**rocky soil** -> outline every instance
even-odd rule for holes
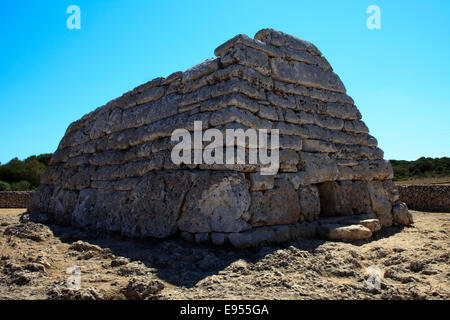
[[[449,234],[450,228],[450,213],[427,213],[412,211],[415,223],[412,227],[405,228],[395,227],[385,228],[371,240],[350,243],[315,240],[303,240],[276,246],[267,246],[256,249],[238,250],[228,247],[215,247],[207,245],[196,245],[177,238],[162,241],[154,240],[131,240],[112,235],[99,235],[68,227],[20,222],[20,215],[25,210],[9,209],[0,209],[0,299],[446,299],[450,299]],[[68,289],[67,282],[76,283],[78,271],[81,289]],[[381,284],[377,286],[377,271],[381,278]]]

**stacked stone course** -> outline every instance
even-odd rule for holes
[[[45,173],[29,207],[30,215],[43,213],[58,223],[117,232],[130,237],[166,237],[180,232],[185,238],[200,242],[209,241],[218,244],[229,242],[236,246],[246,246],[318,235],[329,238],[344,227],[343,240],[369,236],[378,229],[367,230],[366,220],[376,219],[386,227],[395,222],[410,224],[410,217],[398,200],[398,192],[391,180],[393,175],[390,163],[384,160],[382,151],[362,120],[361,115],[342,83],[320,51],[311,43],[271,29],[262,29],[252,39],[244,35],[238,35],[217,48],[214,53],[217,57],[205,61],[184,72],[176,72],[166,78],[157,78],[130,91],[72,123],[67,130]],[[171,134],[176,129],[183,128],[193,132],[194,121],[202,121],[203,129],[216,128],[224,132],[227,128],[280,129],[280,170],[276,175],[264,176],[259,173],[260,166],[251,164],[225,165],[175,165],[171,160]],[[334,216],[334,226],[321,222],[327,216]],[[357,227],[348,232],[346,224],[356,221]]]
[[[32,196],[33,192],[31,191],[0,191],[0,208],[27,208],[29,204],[31,196]]]
[[[401,200],[405,202],[410,209],[431,212],[450,212],[450,184],[442,185],[427,185],[423,184],[421,185],[399,185],[398,188]]]

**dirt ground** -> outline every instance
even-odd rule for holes
[[[0,209],[0,299],[446,299],[450,299],[449,241],[450,213],[428,213],[412,211],[415,222],[413,227],[406,228],[392,227],[384,230],[369,241],[349,243],[314,240],[302,240],[277,246],[267,246],[256,249],[238,250],[228,247],[216,247],[205,245],[195,245],[176,238],[163,241],[155,240],[131,240],[111,235],[95,235],[75,228],[19,222],[20,214],[26,210],[14,209]]]

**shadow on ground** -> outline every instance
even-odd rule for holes
[[[328,241],[317,239],[300,239],[293,242],[263,246],[257,248],[237,249],[230,246],[217,246],[191,243],[176,237],[161,240],[153,239],[144,239],[140,240],[125,238],[119,235],[111,234],[101,234],[75,228],[50,224],[49,227],[55,236],[63,242],[71,244],[79,240],[108,249],[117,257],[122,257],[132,261],[140,262],[153,273],[163,280],[176,286],[191,288],[204,279],[212,275],[220,274],[225,269],[232,272],[241,269],[241,262],[254,264],[280,249],[287,249],[291,246],[302,251],[313,252],[320,246]],[[358,246],[383,238],[390,237],[401,231],[400,227],[385,228],[368,241],[357,241],[351,243]],[[283,260],[277,262],[284,264]]]

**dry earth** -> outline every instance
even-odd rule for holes
[[[161,241],[151,240],[131,240],[109,235],[96,235],[72,228],[19,222],[20,214],[25,210],[9,209],[0,209],[0,299],[240,299],[450,299],[449,239],[450,213],[427,213],[412,211],[415,222],[413,227],[406,228],[392,227],[386,229],[369,241],[349,243],[314,240],[303,240],[279,246],[269,246],[248,250],[238,250],[227,247],[198,246],[178,239]],[[67,274],[67,267],[78,266],[81,271],[81,290],[67,289],[66,281],[75,274]],[[379,289],[368,286],[366,280],[370,279],[370,266],[376,266],[381,272],[381,285]]]

